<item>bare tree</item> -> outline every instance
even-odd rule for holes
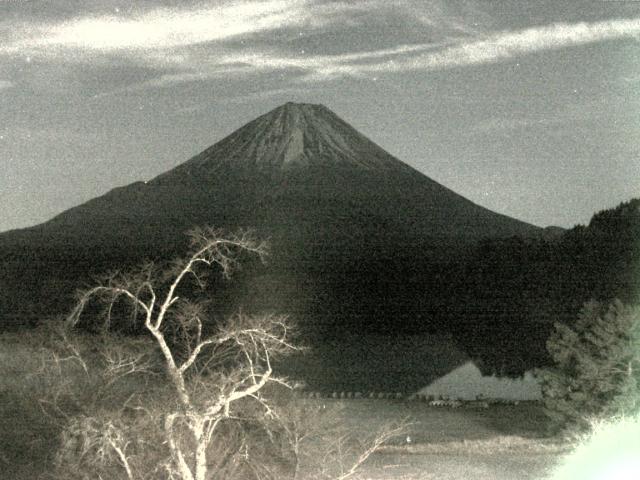
[[[133,307],[132,319],[141,319],[147,332],[151,335],[163,358],[164,370],[176,399],[175,408],[163,417],[164,443],[168,446],[169,458],[164,466],[169,477],[184,480],[204,480],[210,477],[210,465],[217,463],[211,457],[217,454],[210,447],[216,431],[224,421],[234,417],[233,405],[245,399],[252,399],[267,413],[272,409],[260,391],[270,382],[285,383],[273,375],[272,358],[297,349],[290,342],[290,326],[286,317],[271,315],[256,317],[237,314],[207,335],[206,304],[180,297],[179,290],[189,293],[194,284],[201,288],[205,287],[206,270],[217,267],[224,276],[228,278],[241,252],[248,252],[263,257],[266,253],[266,245],[256,240],[247,232],[224,238],[217,231],[207,228],[191,232],[193,252],[186,260],[176,262],[169,271],[162,272],[149,263],[130,275],[111,274],[99,285],[82,292],[75,308],[68,319],[71,325],[77,325],[88,305],[96,300],[106,305],[104,321],[108,328],[116,304],[123,301]],[[101,448],[111,448],[129,479],[136,478],[136,473],[126,453],[128,440],[116,423],[110,419],[92,438],[101,438]],[[127,357],[120,351],[109,349],[105,359],[115,379],[141,369],[141,357]],[[92,422],[85,422],[80,428],[94,428]]]
[[[229,276],[243,253],[265,257],[267,247],[246,231],[226,238],[211,228],[191,231],[193,254],[165,269],[149,263],[128,274],[111,273],[96,286],[80,292],[76,306],[68,318],[68,327],[76,326],[101,306],[102,347],[98,355],[98,375],[104,384],[84,409],[76,398],[74,417],[66,416],[58,464],[67,466],[67,476],[139,479],[156,478],[187,480],[208,480],[212,478],[298,478],[310,464],[308,451],[324,452],[315,478],[349,478],[380,444],[396,432],[388,429],[355,452],[345,436],[307,429],[299,419],[309,415],[309,410],[296,405],[297,412],[282,409],[268,392],[279,386],[290,388],[286,380],[274,376],[273,358],[299,350],[292,342],[292,327],[287,317],[278,315],[247,316],[239,312],[223,322],[208,322],[208,304],[203,301],[192,300],[198,289],[206,288],[207,274],[216,270],[225,277]],[[147,339],[135,342],[136,348],[130,348],[128,341],[114,337],[108,332],[116,316],[123,313],[123,307],[128,307],[129,319],[142,325]],[[70,363],[80,375],[90,376],[92,363],[64,334],[65,356],[54,355],[52,364]],[[138,391],[140,374],[147,378],[143,392]],[[326,462],[339,468],[330,476]],[[324,450],[318,448],[318,441],[323,441]],[[59,394],[53,404],[58,408]],[[157,381],[147,381],[154,374]],[[160,359],[161,369],[154,368]]]

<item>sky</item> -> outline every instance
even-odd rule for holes
[[[183,162],[256,117],[288,101],[324,104],[369,138],[412,167],[484,207],[541,226],[587,224],[593,213],[640,195],[640,1],[576,1],[320,0],[212,1],[0,0],[0,231],[31,226],[119,186],[151,178]]]

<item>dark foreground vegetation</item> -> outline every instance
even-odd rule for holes
[[[546,342],[558,321],[567,324],[575,322],[584,303],[593,300],[607,304],[616,298],[626,304],[636,303],[640,298],[640,199],[634,199],[615,208],[596,213],[587,227],[579,225],[555,238],[493,240],[486,242],[445,281],[451,292],[445,311],[449,312],[449,324],[464,349],[473,357],[481,358],[484,371],[515,375],[527,368],[549,365],[551,360],[546,350]]]
[[[298,239],[272,237],[272,255],[265,266],[252,257],[243,258],[243,269],[229,282],[212,281],[220,294],[211,300],[211,308],[220,319],[242,307],[246,313],[285,312],[301,327],[306,345],[330,344],[346,337],[386,338],[390,344],[427,334],[453,335],[459,349],[476,359],[485,373],[520,375],[524,370],[551,364],[545,344],[557,321],[572,323],[585,302],[594,299],[607,303],[617,297],[626,305],[634,302],[640,289],[640,200],[636,199],[596,214],[588,226],[577,226],[561,234],[485,240],[478,245],[457,239],[404,237],[404,243],[385,242],[378,232],[389,232],[374,222],[355,239],[328,233],[326,238],[341,239],[341,247],[322,243],[323,232],[300,233]],[[94,250],[50,244],[31,251],[30,244],[2,245],[4,287],[0,295],[3,328],[23,326],[51,316],[52,312],[67,313],[75,302],[72,293],[81,285],[90,285],[93,277],[109,270],[131,268],[145,258],[163,266],[167,259],[182,255],[187,246],[176,232],[165,231],[162,235],[148,235],[150,243],[120,250],[117,242]],[[407,372],[407,388],[419,388],[427,375],[420,371]],[[332,358],[326,355],[319,369],[332,370],[344,360],[343,354]],[[336,389],[335,385],[317,385],[317,388]],[[370,389],[385,388],[372,384]],[[388,372],[387,379],[398,373]]]
[[[118,418],[125,414],[128,435],[136,431],[143,437],[133,441],[126,449],[134,469],[143,466],[149,478],[163,478],[159,468],[166,446],[162,444],[162,411],[168,407],[159,392],[168,393],[163,377],[134,374],[107,385],[96,369],[105,359],[97,355],[95,339],[75,338],[79,351],[90,364],[90,376],[72,357],[53,357],[53,351],[59,351],[59,331],[38,329],[27,335],[3,334],[0,339],[1,374],[0,381],[0,461],[3,477],[18,480],[75,478],[80,474],[94,478],[128,478],[108,440],[118,441]],[[287,415],[288,425],[295,425],[301,434],[299,455],[303,469],[297,478],[339,478],[340,467],[346,473],[390,425],[409,420],[403,434],[388,440],[357,469],[353,478],[392,478],[407,479],[441,478],[461,480],[476,472],[475,478],[483,480],[539,479],[553,467],[567,446],[545,437],[546,418],[539,404],[525,403],[518,405],[496,405],[486,409],[455,409],[429,407],[427,403],[384,400],[359,400],[303,399],[294,396],[286,389],[275,388],[264,392],[279,415]],[[290,478],[291,456],[283,456],[286,436],[274,430],[272,439],[259,427],[259,411],[247,405],[233,412],[243,414],[245,421],[220,428],[211,446],[217,450],[215,466],[220,469],[218,478],[252,478],[252,464],[264,474],[266,468],[279,473],[278,478]],[[149,420],[146,413],[133,408],[139,401],[157,417]],[[121,352],[140,351],[140,346],[122,344]],[[141,455],[136,445],[144,445],[145,455]],[[134,398],[126,405],[127,399],[135,393]]]

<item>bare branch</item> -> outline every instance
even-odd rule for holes
[[[394,428],[383,429],[373,440],[370,444],[356,459],[348,470],[336,478],[335,480],[345,480],[353,476],[366,460],[381,446],[388,440],[406,432],[406,425],[402,424]]]
[[[201,353],[202,349],[209,345],[217,343],[215,339],[209,339],[196,344],[198,345],[194,348],[189,357],[178,369],[181,374],[184,374],[193,364]]]
[[[142,300],[126,289],[118,287],[104,286],[97,286],[87,291],[82,294],[78,303],[67,318],[68,324],[72,327],[77,325],[84,310],[90,300],[94,297],[107,294],[110,297],[109,302],[111,305],[117,300],[119,296],[126,296],[133,304],[142,308],[146,313],[148,318],[152,315],[152,311],[149,305],[145,304]]]

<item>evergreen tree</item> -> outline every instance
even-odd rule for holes
[[[547,349],[554,362],[555,367],[540,370],[539,375],[542,381],[542,391],[545,409],[555,428],[576,428],[581,430],[589,428],[591,418],[636,413],[640,408],[640,308],[623,305],[619,300],[615,300],[607,307],[594,300],[585,304],[576,323],[571,326],[558,322],[547,343]]]

